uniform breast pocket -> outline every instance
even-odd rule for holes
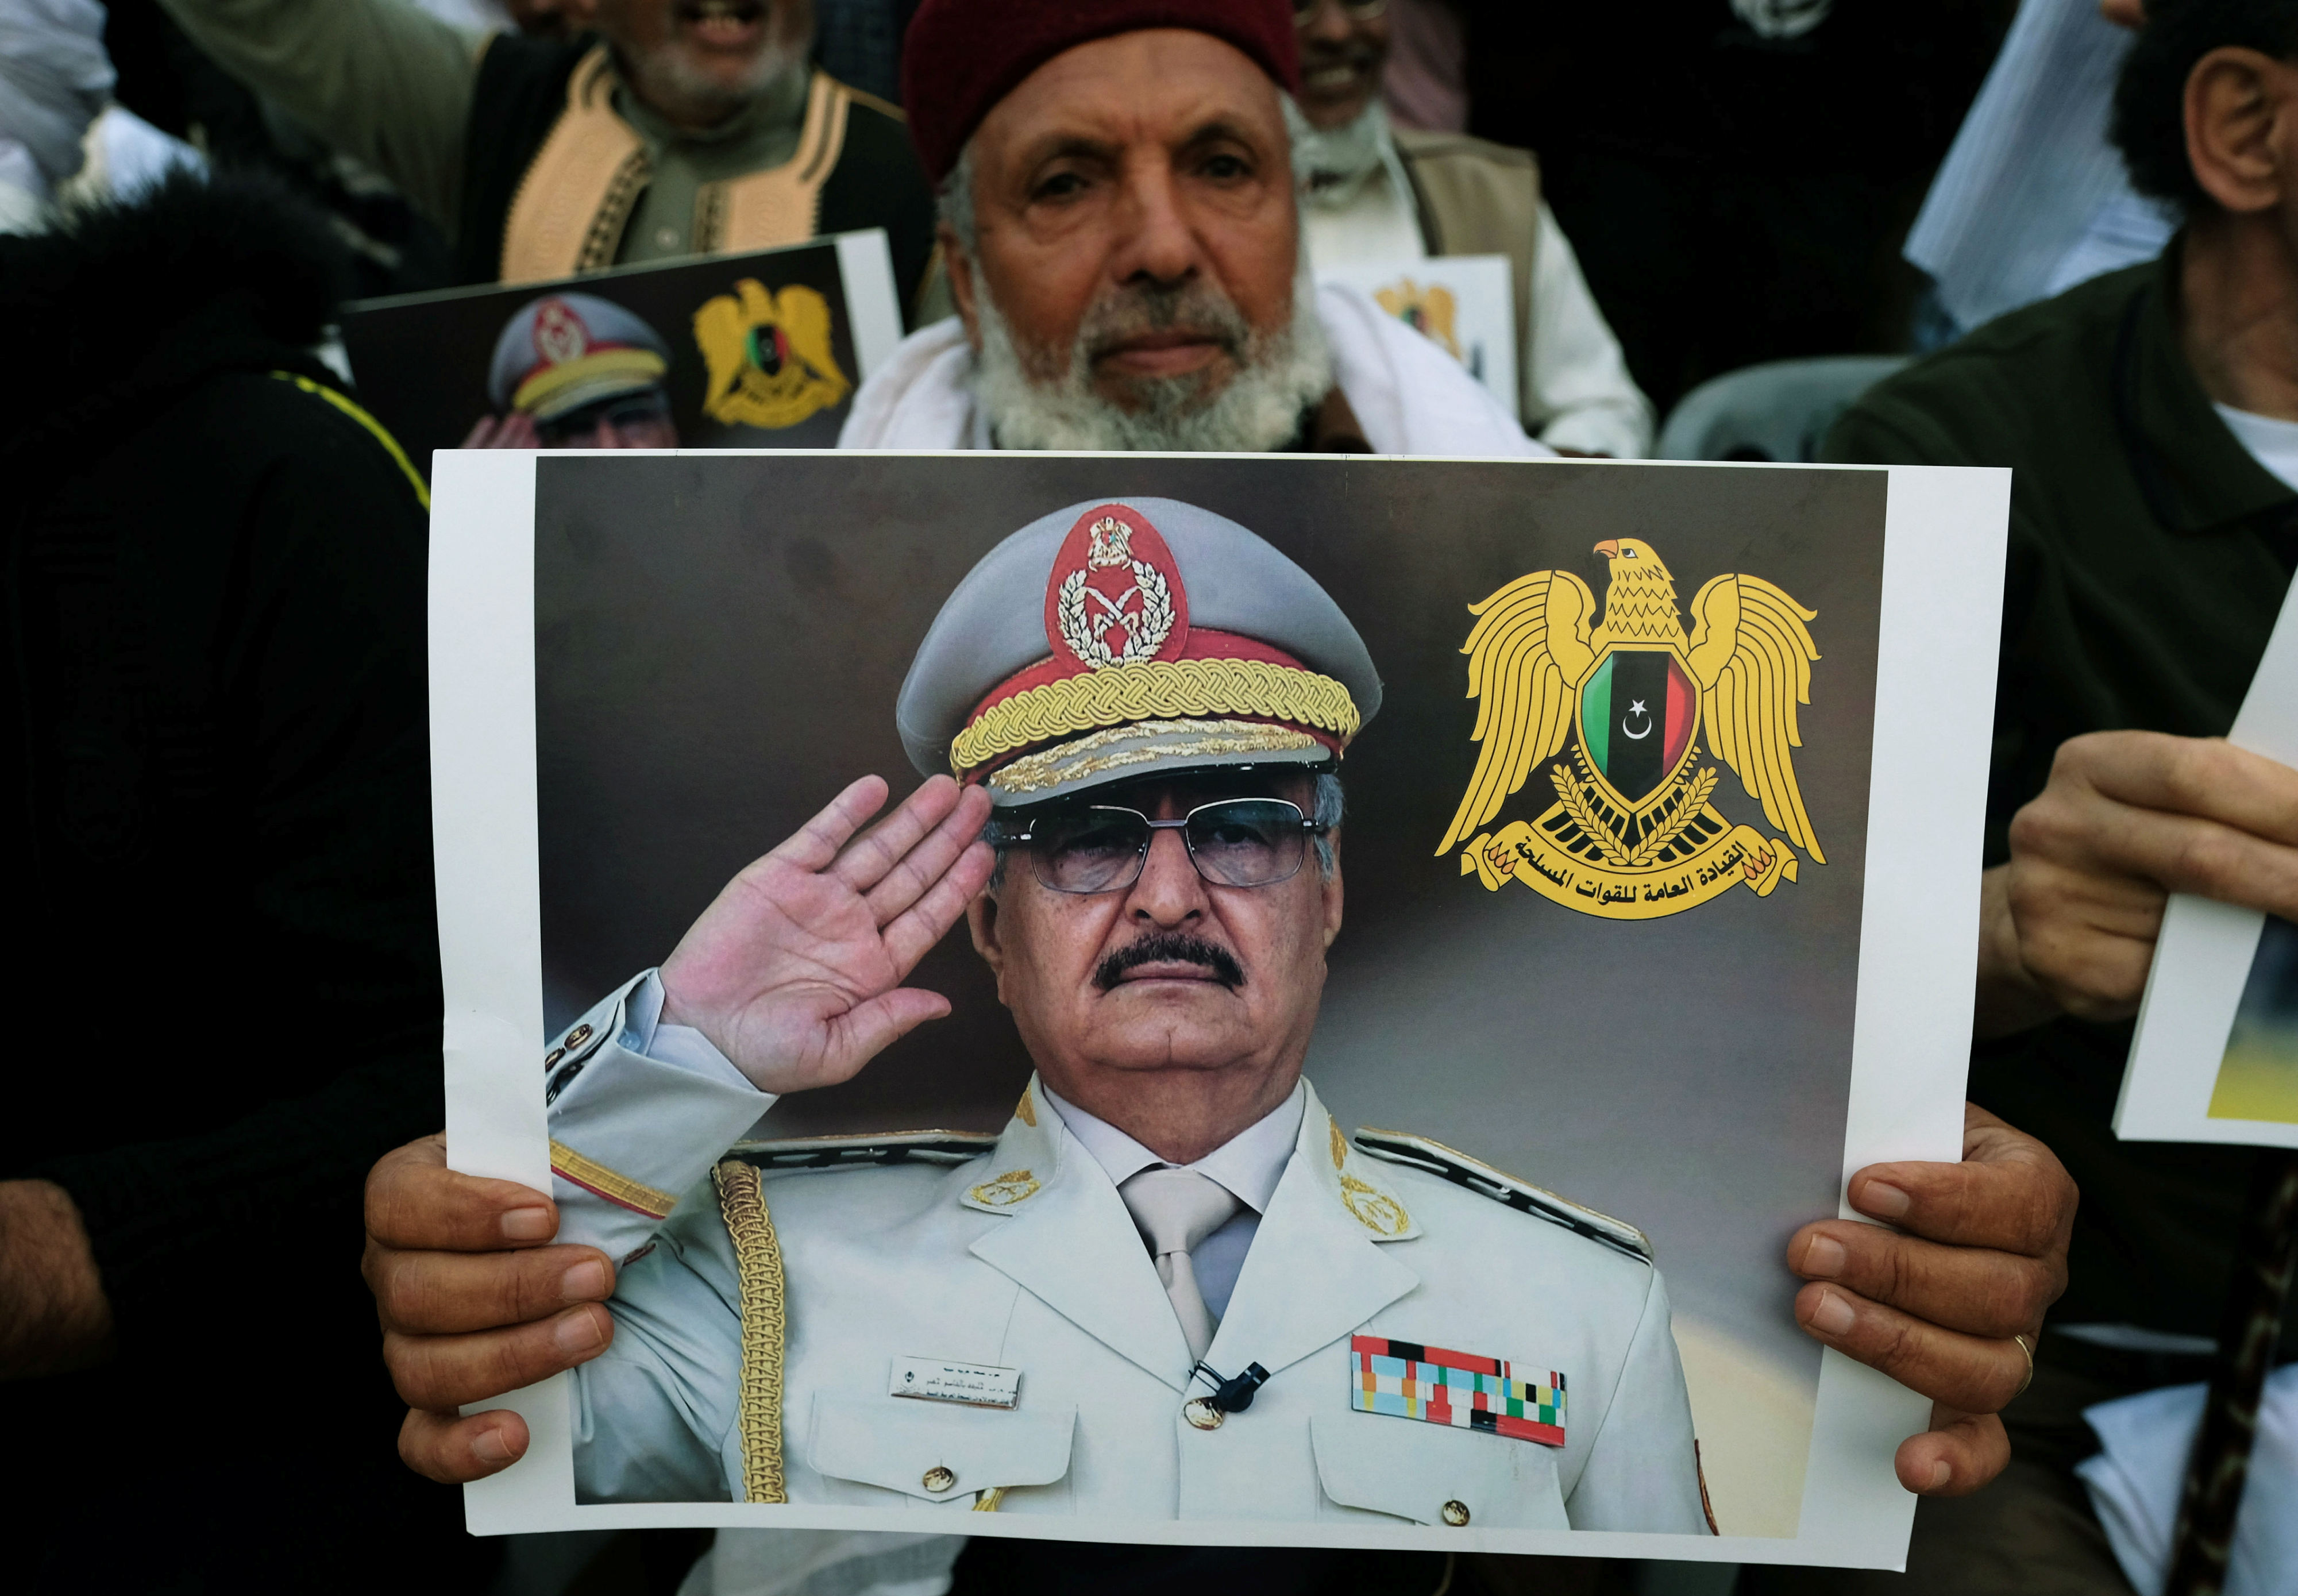
[[[1048,1485],[1066,1478],[1077,1411],[1072,1404],[1037,1410],[1003,1410],[894,1398],[823,1393],[815,1397],[808,1452],[809,1465],[826,1480],[874,1487],[927,1501],[974,1501],[982,1492]]]
[[[1347,1517],[1368,1512],[1436,1526],[1552,1529],[1569,1529],[1557,1474],[1555,1452],[1538,1443],[1378,1414],[1316,1415],[1311,1421],[1312,1445],[1322,1497],[1320,1517]]]

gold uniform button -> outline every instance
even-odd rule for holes
[[[566,1050],[563,1047],[558,1047],[548,1053],[543,1062],[543,1069],[547,1071],[554,1068],[565,1057]]]
[[[946,1493],[952,1489],[956,1483],[956,1476],[954,1471],[945,1466],[935,1466],[925,1472],[922,1480],[922,1486],[930,1493],[938,1494]]]
[[[1470,1520],[1470,1512],[1466,1504],[1456,1499],[1446,1501],[1442,1507],[1441,1515],[1443,1521],[1448,1526],[1459,1527],[1467,1526]]]
[[[564,1046],[569,1049],[579,1047],[593,1035],[592,1028],[586,1023],[577,1026],[566,1036]]]
[[[1187,1402],[1183,1409],[1183,1416],[1192,1426],[1207,1431],[1218,1429],[1225,1421],[1225,1412],[1207,1399],[1200,1398]]]

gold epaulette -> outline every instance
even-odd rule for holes
[[[1499,1170],[1432,1139],[1411,1134],[1361,1128],[1353,1139],[1358,1148],[1385,1162],[1417,1168],[1649,1264],[1655,1261],[1649,1237],[1635,1227]]]
[[[854,1168],[914,1162],[953,1166],[983,1155],[998,1143],[998,1135],[938,1129],[742,1142],[733,1145],[725,1155],[764,1170],[786,1170]]]

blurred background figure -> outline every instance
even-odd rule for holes
[[[168,137],[169,147],[215,169],[261,171],[324,213],[351,260],[349,293],[357,298],[444,286],[451,278],[451,260],[443,236],[379,171],[334,148],[279,104],[237,80],[186,37],[153,0],[107,0],[103,40],[120,76],[106,122],[129,115]],[[456,13],[507,18],[494,0],[426,0]]]
[[[2184,1474],[2220,1480],[2231,1454],[2196,1447],[2203,1382],[2226,1377],[2245,1346],[2282,1364],[2298,1355],[2298,1318],[2253,1314],[2258,1263],[2237,1261],[2237,1244],[2287,1160],[2261,1148],[2119,1140],[2112,1120],[2166,892],[2190,892],[2298,919],[2298,851],[2289,845],[2298,773],[2221,743],[2287,600],[2298,545],[2298,0],[2152,0],[2135,45],[2094,33],[2085,48],[2121,61],[2109,93],[2048,75],[2009,110],[2053,118],[2053,95],[2113,107],[2111,124],[2087,119],[2064,145],[2071,199],[2035,236],[2066,242],[2122,189],[2081,153],[2109,126],[2131,192],[2178,219],[2179,232],[2157,259],[2105,274],[1996,319],[1881,384],[1850,408],[1824,446],[1834,461],[2009,467],[2012,476],[2000,667],[1986,833],[1972,1099],[2046,1139],[2080,1186],[2065,1292],[2038,1341],[2033,1385],[2003,1412],[2013,1460],[1986,1492],[1918,1503],[1906,1575],[1748,1568],[1743,1596],[1846,1596],[1906,1590],[2112,1596],[2161,1589]],[[2270,1517],[2235,1536],[2236,1593],[2291,1589],[2293,1469],[2298,1395],[2286,1375],[2244,1495]],[[2053,0],[2028,0],[2057,27],[2075,25]],[[2271,1577],[2245,1587],[2244,1562]]]
[[[1389,0],[1389,55],[1383,82],[1383,98],[1396,126],[1428,132],[1466,132],[1469,111],[1467,75],[1467,8],[1454,0]]]
[[[494,414],[481,418],[464,442],[465,448],[675,448],[681,442],[664,383],[669,362],[669,347],[651,326],[628,310],[597,296],[570,292],[538,298],[521,308],[506,324],[495,347],[488,381]]]
[[[2173,210],[2134,193],[2107,131],[2113,87],[2134,36],[2103,14],[2096,0],[2027,0],[1933,183],[1906,241],[1905,258],[1931,278],[1931,288],[1918,311],[1912,341],[1919,350],[1937,347],[1986,322],[2104,273],[2156,257],[2177,224]]]
[[[53,208],[84,201],[131,198],[178,167],[205,170],[198,152],[155,129],[112,100],[117,75],[103,46],[108,15],[95,0],[0,0],[0,231],[35,231],[45,226]]]
[[[1540,170],[1530,152],[1502,147],[1459,133],[1422,132],[1393,125],[1382,94],[1392,45],[1390,0],[1294,0],[1303,68],[1294,150],[1310,258],[1319,268],[1363,264],[1386,269],[1443,255],[1504,253],[1511,264],[1521,417],[1527,431],[1562,452],[1632,457],[1648,453],[1652,436],[1652,409],[1628,373],[1622,351],[1578,269],[1571,246],[1541,195]],[[1435,27],[1459,19],[1435,10]]]
[[[108,103],[116,77],[101,42],[105,12],[95,0],[0,0],[0,228],[19,232],[37,229],[59,185],[79,174],[84,163],[83,136]]]
[[[1754,363],[1808,356],[1903,353],[1922,277],[1898,257],[1906,229],[2004,35],[2014,0],[1932,0],[1931,4],[1829,4],[1827,0],[1649,0],[1640,5],[1480,6],[1470,16],[1467,56],[1471,131],[1489,140],[1539,151],[1544,192],[1638,383],[1664,414],[1700,382]]]
[[[902,40],[909,19],[917,7],[917,0],[816,0],[817,37],[814,58],[822,69],[850,86],[892,103],[899,103]]]
[[[75,204],[38,235],[0,236],[0,318],[28,379],[0,390],[0,473],[5,475],[4,795],[12,919],[31,930],[12,963],[37,1013],[11,1073],[10,1112],[0,1119],[0,1434],[7,1436],[10,1592],[224,1593],[482,1589],[499,1548],[465,1537],[451,1494],[410,1488],[393,1452],[400,1406],[374,1351],[375,1319],[348,1244],[373,1158],[441,1114],[440,983],[431,879],[425,653],[426,500],[408,460],[311,353],[346,279],[344,251],[325,219],[275,182],[174,175],[129,205]]]
[[[533,35],[461,27],[404,0],[161,0],[169,16],[203,53],[340,153],[384,177],[444,239],[451,282],[536,281],[622,264],[762,248],[872,226],[889,230],[899,294],[913,311],[931,274],[933,203],[893,108],[814,68],[815,16],[812,0],[573,0],[524,11]],[[561,21],[580,31],[548,37]]]

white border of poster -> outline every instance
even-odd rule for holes
[[[1867,870],[1842,1177],[1878,1161],[1959,1159],[1971,1013],[1979,888],[2010,474],[2003,470],[1893,466],[1889,472]],[[544,1035],[536,798],[533,531],[536,454],[456,451],[435,460],[430,600],[434,806],[443,965],[449,1161],[455,1169],[550,1189],[544,1101],[534,1087],[533,1052]],[[1796,1538],[1327,1524],[1059,1521],[1062,1538],[1167,1544],[1318,1545],[1901,1568],[1915,1501],[1897,1482],[1891,1461],[1899,1441],[1928,1426],[1929,1401],[1831,1350],[1824,1352]],[[466,1487],[467,1526],[476,1534],[684,1526],[817,1528],[973,1534],[1045,1534],[1053,1526],[939,1509],[716,1503],[575,1504],[569,1377],[562,1375],[471,1410],[514,1408],[530,1426],[530,1451],[503,1473]],[[1686,469],[1657,461],[1597,469]],[[741,451],[688,451],[692,458],[723,459]],[[1351,458],[1351,469],[1380,469],[1379,461]]]

